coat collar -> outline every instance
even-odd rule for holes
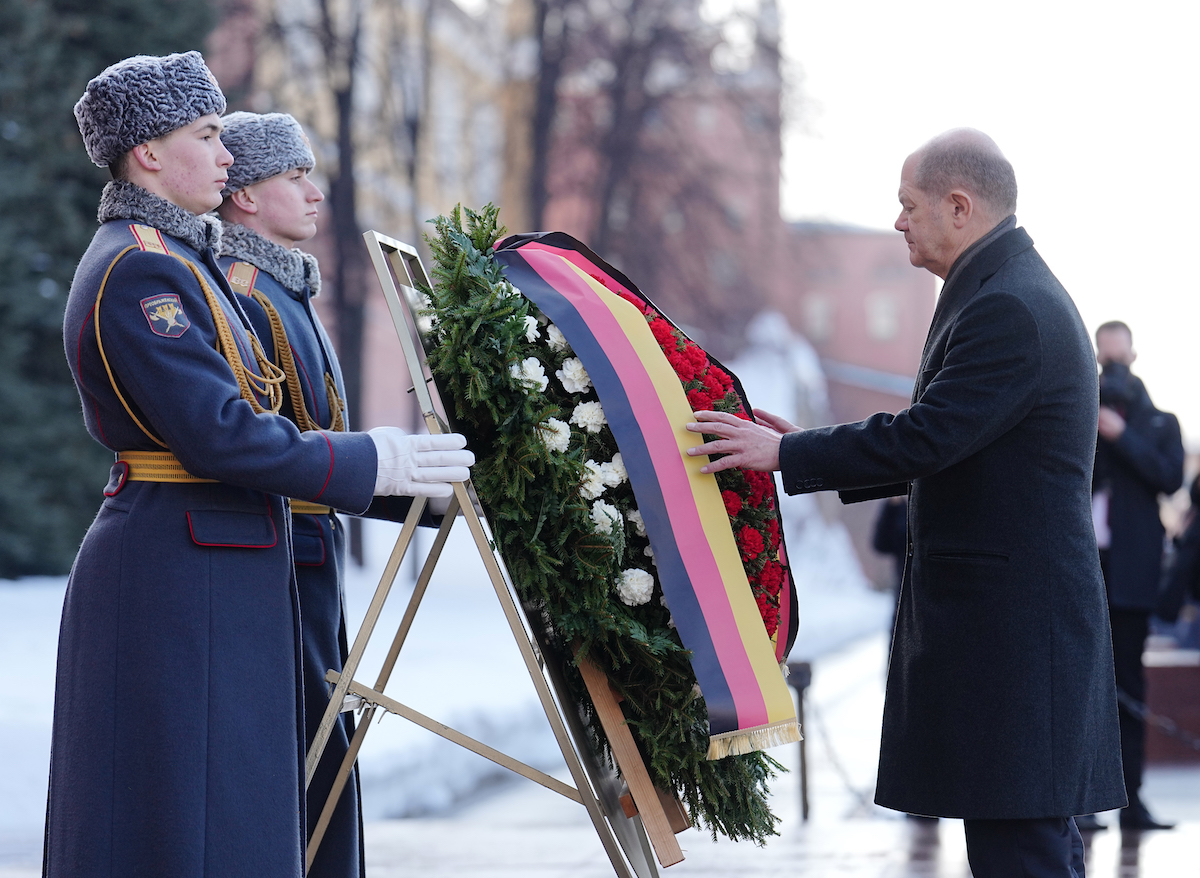
[[[114,180],[108,183],[103,190],[98,210],[98,220],[102,223],[112,220],[131,219],[157,229],[182,241],[200,254],[209,247],[215,250],[220,246],[221,224],[217,218],[209,215],[197,215],[128,181]]]
[[[1033,246],[1033,241],[1023,227],[1014,227],[1000,233],[989,241],[983,241],[979,249],[966,253],[952,269],[950,279],[941,292],[932,320],[932,326],[937,326],[940,320],[954,311],[973,294],[1009,259]]]
[[[288,249],[267,239],[245,225],[225,222],[223,226],[219,255],[250,263],[273,278],[298,300],[307,292],[312,296],[318,295],[321,285],[320,271],[316,257],[298,249]]]

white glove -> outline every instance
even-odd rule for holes
[[[469,479],[469,468],[475,461],[473,453],[465,449],[466,441],[461,434],[409,435],[398,427],[378,427],[367,432],[377,448],[378,468],[374,494],[381,496],[406,496],[449,497],[454,492],[451,483]]]

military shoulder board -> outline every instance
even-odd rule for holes
[[[250,263],[238,261],[233,263],[227,271],[227,279],[235,293],[249,296],[254,288],[254,284],[259,270]]]
[[[163,255],[169,255],[168,249],[159,230],[150,226],[136,223],[129,226],[142,251],[151,252]]]

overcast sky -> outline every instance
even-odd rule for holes
[[[1015,166],[1020,191],[1017,216],[1056,275],[1073,296],[1089,329],[1112,318],[1131,324],[1139,357],[1135,365],[1159,407],[1179,413],[1189,446],[1200,448],[1200,285],[1192,265],[1200,237],[1200,181],[1197,114],[1200,109],[1200,17],[1195,3],[1152,1],[1129,4],[1015,0],[994,4],[924,0],[906,3],[780,0],[785,55],[800,78],[799,109],[785,136],[783,207],[786,218],[824,219],[889,230],[897,214],[899,173],[904,157],[932,135],[956,126],[972,126],[991,134]]]

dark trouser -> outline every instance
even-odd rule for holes
[[[1042,818],[1002,820],[968,819],[964,821],[968,859],[974,878],[1085,878],[1084,844],[1073,818]]]
[[[1149,612],[1145,610],[1110,608],[1116,686],[1136,701],[1144,703],[1146,690],[1142,656],[1148,632]],[[1119,722],[1125,789],[1130,806],[1137,804],[1143,774],[1145,735],[1145,723],[1121,705],[1119,713]]]

